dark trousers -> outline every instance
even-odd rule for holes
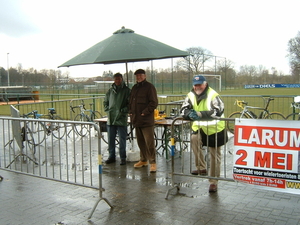
[[[154,126],[150,126],[148,127],[135,127],[136,133],[137,141],[140,151],[140,161],[144,161],[143,162],[149,161],[150,164],[155,164],[156,162],[156,153],[154,137]]]
[[[116,147],[116,140],[117,133],[119,136],[119,154],[121,159],[126,159],[126,148],[127,130],[127,126],[121,126],[107,125],[109,152],[109,158],[111,159],[115,159],[116,157],[115,149]]]

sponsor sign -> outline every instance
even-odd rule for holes
[[[263,88],[300,88],[300,84],[250,84],[248,85],[244,85],[245,90],[246,89]]]
[[[241,119],[236,119],[234,141],[234,154],[233,175],[235,180],[249,184],[281,191],[286,192],[300,194],[300,122],[296,121],[270,120],[257,120]]]

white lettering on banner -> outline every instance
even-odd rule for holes
[[[275,84],[263,84],[258,86],[261,88],[275,88]]]
[[[271,171],[278,171],[280,170],[289,172],[298,173],[298,151],[290,151],[279,149],[274,149],[270,150],[261,148],[243,147],[243,149],[239,148],[235,148],[234,161],[234,165],[240,168],[244,168],[245,170],[258,169],[267,169]]]
[[[235,145],[243,145],[243,146],[247,145],[262,146],[266,148],[285,148],[290,150],[294,149],[299,151],[300,143],[300,133],[299,129],[297,130],[292,130],[288,128],[284,129],[281,128],[267,129],[263,127],[243,126],[244,127],[237,126],[237,139],[235,139]]]
[[[292,137],[290,141],[290,146],[293,147],[294,147],[293,145],[294,141],[295,141],[296,145],[295,143],[295,148],[296,147],[299,147],[300,139],[299,141],[300,137],[298,132],[298,136],[297,138],[297,134],[294,130],[294,132],[291,132],[291,135]]]

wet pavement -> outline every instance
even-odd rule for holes
[[[0,169],[0,175],[4,178],[0,183],[0,225],[37,224],[113,224],[194,224],[261,224],[265,225],[278,224],[300,224],[300,196],[298,195],[263,190],[244,184],[219,180],[219,188],[217,193],[208,193],[208,180],[190,176],[176,177],[175,181],[179,183],[180,189],[178,193],[173,189],[165,200],[167,191],[171,188],[170,172],[171,162],[166,161],[164,157],[158,156],[158,168],[157,173],[149,173],[149,168],[145,167],[137,169],[133,168],[134,162],[129,162],[124,166],[120,166],[118,160],[115,164],[103,165],[103,185],[105,190],[101,195],[113,205],[112,209],[103,199],[99,202],[90,220],[88,218],[99,197],[99,191],[95,189],[20,174]]]

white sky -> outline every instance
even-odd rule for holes
[[[265,66],[268,70],[274,67],[279,71],[290,74],[287,56],[288,39],[294,38],[300,30],[299,16],[300,0],[188,0],[184,1],[162,0],[143,1],[139,0],[84,0],[0,0],[0,66],[7,68],[7,61],[10,67],[16,67],[20,62],[25,70],[32,67],[38,70],[43,69],[56,69],[60,65],[97,43],[109,37],[117,30],[124,26],[133,30],[138,34],[151,38],[182,50],[191,47],[200,47],[210,50],[214,55],[224,57],[234,62],[237,71],[241,65]],[[71,76],[90,77],[102,75],[103,71],[111,70],[115,72],[125,73],[125,64],[114,64],[112,65],[96,65],[76,66],[68,68],[59,68],[63,71],[69,71]],[[152,61],[155,69],[171,67],[171,59]],[[129,69],[150,67],[150,62],[129,64]]]

